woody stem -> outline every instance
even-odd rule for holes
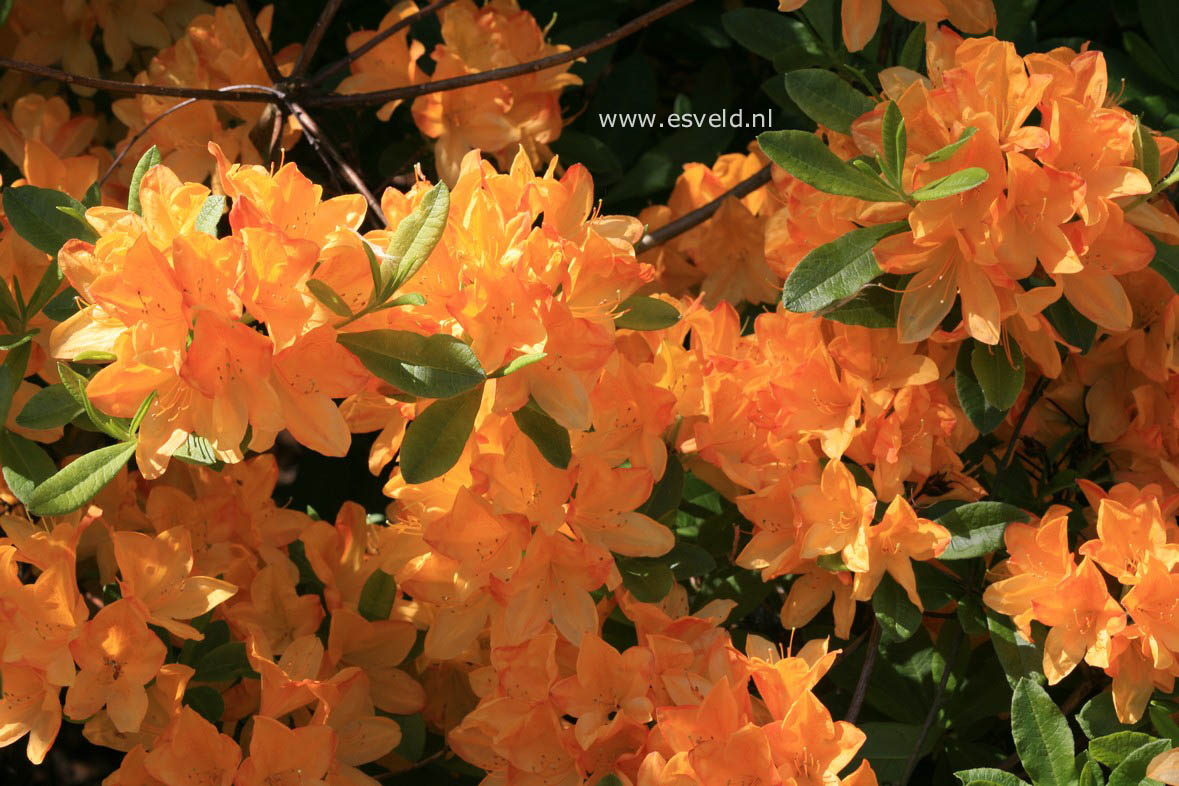
[[[845,719],[849,723],[854,724],[858,718],[864,702],[878,651],[882,630],[878,620],[873,616],[872,627],[869,636],[864,661]]]
[[[899,780],[899,786],[907,786],[919,759],[922,748],[935,719],[947,686],[949,678],[965,637],[965,633],[961,628],[957,628],[957,634],[948,656],[945,661],[942,677],[936,690],[917,739],[907,761],[903,777]]]
[[[257,25],[255,17],[249,7],[248,0],[234,0],[237,9],[247,32],[268,76],[273,84],[277,84],[283,79],[275,61],[271,50]]]
[[[767,165],[753,175],[737,184],[713,200],[657,229],[647,233],[635,244],[635,253],[640,254],[673,238],[688,231],[712,217],[728,197],[741,198],[771,181],[771,166]]]

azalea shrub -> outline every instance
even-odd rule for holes
[[[789,0],[771,3],[519,3],[513,0],[212,6],[199,0],[0,1],[0,147],[4,162],[0,241],[0,756],[6,781],[134,786],[371,786],[382,783],[505,786],[1118,786],[1179,783],[1179,51],[1179,7],[1169,0],[1061,3],[1047,0]]]

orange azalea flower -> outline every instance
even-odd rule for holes
[[[651,652],[645,648],[633,647],[620,653],[596,635],[587,634],[579,644],[576,674],[558,682],[552,688],[552,696],[559,710],[576,718],[575,736],[582,749],[588,749],[596,742],[620,732],[625,724],[645,724],[651,720],[654,708],[648,696],[653,660]]]
[[[1138,491],[1128,484],[1120,484],[1112,489],[1108,497],[1099,489],[1087,483],[1083,487],[1087,492],[1091,486],[1103,496],[1097,504],[1097,538],[1081,545],[1077,553],[1090,557],[1108,573],[1124,585],[1136,584],[1152,560],[1158,560],[1169,572],[1179,561],[1179,546],[1167,542],[1170,530],[1174,529],[1173,523],[1164,519],[1157,497],[1144,495],[1129,505],[1123,503],[1127,492]]]
[[[365,54],[351,61],[350,65],[351,75],[340,82],[336,92],[347,94],[385,90],[413,84],[423,80],[424,76],[416,64],[426,49],[420,42],[408,40],[408,30],[404,29],[399,33],[387,37]],[[346,46],[350,53],[369,42],[376,34],[418,11],[417,5],[410,0],[401,0],[382,18],[377,31],[357,31],[347,37]],[[376,116],[383,121],[388,120],[401,101],[390,101],[380,107]]]
[[[436,139],[435,156],[441,179],[454,184],[464,155],[471,149],[487,150],[504,163],[522,147],[534,167],[542,166],[552,155],[547,146],[559,136],[562,124],[558,97],[564,86],[580,84],[580,79],[569,72],[570,63],[540,72],[476,86],[422,96],[413,103],[414,120],[424,135]],[[548,44],[531,13],[520,10],[515,0],[494,0],[479,8],[470,0],[463,0],[440,11],[443,42],[430,54],[436,66],[430,78],[438,80],[525,62],[568,50],[568,46]]]
[[[570,526],[592,544],[629,556],[661,556],[674,546],[674,535],[666,526],[635,510],[650,496],[653,480],[651,472],[642,468],[613,468],[600,459],[587,457],[580,464],[577,493],[568,513]]]
[[[919,609],[923,608],[916,586],[911,560],[927,561],[941,554],[949,544],[951,535],[948,530],[940,524],[918,517],[907,501],[901,496],[896,496],[889,505],[880,523],[870,526],[868,534],[868,571],[855,573],[855,596],[857,600],[869,600],[886,571],[905,589],[909,598]]]
[[[115,554],[122,577],[120,584],[123,597],[134,603],[150,624],[158,625],[181,638],[202,639],[202,635],[194,628],[178,621],[200,616],[236,594],[237,587],[225,581],[203,576],[189,576],[193,561],[191,541],[187,530],[176,526],[153,538],[138,532],[117,532],[112,535]]]
[[[1068,547],[1068,509],[1062,506],[1052,506],[1043,516],[1038,525],[1018,523],[1009,524],[1004,533],[1004,541],[1010,558],[994,569],[996,580],[984,591],[984,602],[993,609],[1011,617],[1026,638],[1031,639],[1030,622],[1034,615],[1032,607],[1034,599],[1049,596],[1055,593],[1059,584],[1073,574],[1076,568],[1074,559]]]
[[[291,729],[271,717],[258,715],[253,717],[253,731],[249,747],[249,756],[242,762],[234,782],[235,786],[265,786],[278,783],[291,782],[310,785],[323,783],[333,762],[337,744],[336,735],[330,727],[319,725]]]
[[[1086,557],[1073,575],[1061,582],[1052,593],[1032,601],[1035,618],[1051,628],[1045,643],[1043,667],[1050,684],[1055,684],[1068,675],[1082,658],[1093,665],[1103,668],[1109,664],[1111,638],[1126,626],[1126,612],[1109,594],[1103,576],[1093,561]]]
[[[115,728],[108,712],[104,710],[90,717],[83,728],[83,734],[89,742],[128,752],[137,746],[151,747],[179,715],[183,706],[182,702],[189,683],[195,672],[194,668],[178,663],[166,663],[147,688],[148,706],[143,720],[136,732],[124,733]]]
[[[9,746],[28,734],[27,753],[29,761],[40,766],[54,741],[61,725],[62,711],[60,699],[60,687],[49,683],[44,672],[22,664],[6,663],[0,666],[0,676],[4,684],[3,696],[0,700],[0,747]]]
[[[218,732],[216,727],[190,707],[184,706],[179,712],[171,725],[152,746],[144,761],[146,771],[165,784],[200,784],[210,786],[230,786],[237,772],[242,753],[233,738]]]
[[[426,697],[422,686],[397,664],[402,663],[415,644],[418,632],[411,623],[400,620],[386,620],[370,621],[350,609],[342,607],[333,611],[330,624],[327,653],[332,662],[339,668],[354,666],[361,668],[368,677],[373,702],[376,707],[392,714],[405,715],[420,712],[425,705]]]
[[[995,28],[995,11],[992,0],[889,0],[889,5],[900,15],[910,20],[926,24],[930,30],[936,29],[936,23],[947,18],[955,27],[969,33],[982,33]],[[854,52],[862,50],[875,34],[881,13],[881,0],[843,0],[842,11],[842,36],[848,50]],[[806,4],[806,0],[779,0],[779,10],[784,12],[797,10]]]
[[[105,706],[116,729],[124,733],[137,731],[148,709],[148,698],[144,686],[159,672],[167,653],[167,646],[151,631],[130,601],[120,600],[103,608],[84,627],[79,637],[70,643],[70,651],[81,670],[67,692],[64,708],[66,715],[78,720],[86,718]]]
[[[1168,669],[1174,665],[1179,651],[1179,628],[1174,621],[1176,598],[1175,592],[1179,589],[1179,574],[1173,574],[1158,560],[1148,558],[1148,563],[1138,582],[1122,599],[1122,604],[1151,649],[1155,668]]]
[[[803,546],[800,555],[804,558],[813,558],[826,554],[841,554],[845,564],[855,572],[860,573],[870,570],[870,552],[868,546],[868,528],[874,516],[876,499],[872,491],[858,486],[854,477],[841,460],[831,460],[824,469],[819,484],[802,486],[794,491],[797,512],[804,522]]]

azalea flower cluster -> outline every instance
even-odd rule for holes
[[[1114,706],[1122,723],[1138,722],[1155,688],[1171,693],[1177,673],[1174,622],[1178,556],[1175,544],[1179,531],[1175,516],[1179,501],[1154,484],[1140,488],[1123,482],[1106,491],[1084,479],[1077,481],[1095,513],[1095,535],[1071,550],[1068,524],[1069,508],[1051,507],[1036,524],[1011,523],[1004,534],[1009,558],[994,567],[984,600],[988,606],[1011,617],[1025,638],[1033,639],[1032,622],[1049,627],[1044,643],[1043,670],[1050,684],[1058,683],[1083,661],[1112,676]]]
[[[416,99],[411,107],[414,120],[422,134],[434,140],[435,161],[441,179],[452,185],[457,178],[464,155],[472,149],[480,149],[507,166],[522,146],[534,167],[544,166],[553,156],[547,144],[557,139],[563,125],[558,97],[564,87],[582,83],[579,78],[568,71],[570,63],[531,73],[454,90],[427,94]],[[407,31],[396,32],[350,63],[352,75],[341,82],[337,92],[349,94],[391,89],[431,80],[448,79],[528,62],[569,50],[569,46],[550,44],[532,14],[520,9],[516,0],[494,0],[478,6],[471,0],[460,0],[441,9],[442,40],[429,55],[434,67],[428,77],[416,63],[426,49],[421,43],[409,39]],[[368,43],[377,34],[418,11],[416,4],[402,0],[383,19],[377,31],[357,31],[347,39],[350,52]],[[377,117],[387,121],[400,102],[391,100],[380,108]]]
[[[681,417],[676,444],[688,467],[728,495],[753,526],[752,537],[735,561],[743,567],[760,570],[764,579],[796,574],[781,614],[786,628],[802,627],[835,596],[836,634],[847,637],[857,600],[868,600],[886,571],[903,586],[916,606],[921,606],[909,560],[930,560],[943,552],[950,534],[940,525],[915,515],[910,498],[926,504],[942,496],[966,500],[978,499],[981,488],[963,472],[959,454],[978,434],[958,407],[937,360],[897,341],[895,331],[842,325],[784,311],[759,315],[750,334],[742,335],[735,309],[724,303],[709,312],[699,308],[686,314],[680,332],[690,331],[688,341],[666,339],[660,348]]]

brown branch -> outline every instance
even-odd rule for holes
[[[292,75],[295,79],[301,78],[320,45],[328,27],[342,4],[343,0],[327,0],[321,13],[311,31],[300,53],[293,70]]]
[[[636,254],[640,254],[673,238],[688,231],[712,217],[724,201],[730,197],[741,198],[771,181],[771,165],[765,167],[708,203],[684,215],[657,229],[645,234],[634,246]]]
[[[276,103],[279,99],[269,92],[258,92],[258,86],[251,86],[250,90],[225,90],[163,86],[83,76],[23,61],[0,58],[0,68],[24,73],[68,84],[89,87],[109,92],[170,97],[185,99],[202,99],[218,101],[266,103]]]
[[[871,632],[869,637],[864,661],[845,719],[849,723],[855,725],[865,700],[882,633],[882,628],[877,619],[873,617]]]
[[[308,106],[341,106],[364,105],[414,98],[424,95],[453,90],[542,71],[577,60],[607,47],[643,29],[658,20],[690,4],[694,0],[670,0],[662,5],[638,17],[597,40],[576,48],[528,62],[466,75],[385,90],[359,93],[349,95],[331,94],[307,97],[304,101]]]
[[[417,12],[399,20],[387,28],[378,32],[368,41],[351,52],[345,57],[327,66],[308,80],[308,84],[317,85],[344,68],[370,51],[391,36],[431,14],[456,1],[454,0],[435,0]]]
[[[278,68],[269,45],[266,41],[257,25],[255,17],[248,5],[248,0],[234,0],[237,9],[247,32],[271,82],[277,85],[283,78]]]
[[[365,199],[376,221],[385,226],[386,222],[379,202],[355,170],[322,132],[315,121],[300,104],[287,98],[284,102],[306,133],[309,141],[324,160],[329,169],[335,165],[349,182]]]

